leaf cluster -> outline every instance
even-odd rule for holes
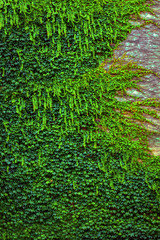
[[[146,140],[149,133],[123,117],[122,113],[130,107],[135,118],[145,120],[142,116],[142,109],[136,105],[129,103],[120,103],[115,98],[117,90],[125,91],[126,87],[137,87],[136,82],[131,80],[136,76],[142,76],[149,72],[141,68],[137,71],[131,72],[130,65],[117,69],[111,68],[108,74],[101,66],[97,67],[105,58],[112,55],[112,40],[117,45],[127,34],[132,28],[127,21],[129,13],[133,13],[132,5],[123,1],[121,5],[117,5],[118,1],[92,1],[100,3],[99,8],[88,1],[84,1],[84,7],[72,1],[69,2],[70,9],[58,1],[50,4],[51,1],[25,1],[21,6],[12,1],[1,5],[0,53],[1,57],[0,118],[1,141],[0,182],[0,201],[1,205],[0,216],[0,239],[7,239],[140,239],[158,239],[159,235],[159,168],[154,168],[158,166],[159,157],[151,157],[147,151]],[[11,22],[3,21],[6,12]],[[138,157],[144,161],[144,166],[137,162]],[[149,105],[157,106],[157,101],[150,101]],[[103,129],[108,129],[107,133],[99,128],[99,120]],[[120,113],[116,113],[115,109],[121,109]],[[139,141],[132,141],[138,137]],[[19,22],[19,28],[15,24]],[[124,6],[125,11],[121,12]],[[142,9],[139,5],[137,9]]]

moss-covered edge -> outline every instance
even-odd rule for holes
[[[138,137],[140,140],[140,144],[144,145],[143,154],[140,150],[136,158],[134,156],[131,160],[127,165],[127,159],[125,159],[125,165],[124,169],[129,171],[131,173],[136,174],[138,167],[142,168],[146,174],[146,183],[148,184],[147,178],[149,173],[155,179],[159,178],[159,174],[160,170],[159,165],[160,156],[152,156],[149,148],[148,141],[148,137],[156,133],[148,130],[144,127],[141,127],[137,124],[132,123],[126,118],[127,122],[130,122],[129,125],[130,127],[134,125],[139,136]],[[148,98],[147,100],[130,103],[130,101],[128,101],[130,105],[130,109],[128,110],[128,105],[126,101],[122,106],[115,105],[115,109],[119,108],[123,112],[126,110],[135,115],[130,116],[143,122],[148,122],[154,125],[152,122],[146,119],[142,115],[144,112],[158,119],[160,119],[156,112],[157,111],[152,110],[144,109],[137,105],[160,107],[160,102],[154,100],[157,98]],[[133,69],[139,69],[133,72],[133,74],[138,73],[138,74],[142,73],[141,77],[151,73],[160,78],[160,75],[151,70],[148,70],[142,67],[137,65],[137,62],[130,61],[125,65],[122,66],[123,60],[126,54],[122,54],[124,55],[120,58],[116,59],[114,55],[114,62],[110,67],[108,73],[110,75],[114,74],[115,75],[119,75],[121,71],[124,75],[124,72]],[[156,191],[159,200],[160,194],[159,189],[159,185],[156,180],[152,186],[147,185],[152,189]],[[102,129],[99,131],[103,132],[107,129],[108,131],[108,125],[106,125],[107,120],[108,119],[104,117],[101,122]],[[105,162],[105,157],[102,161],[103,167],[101,168],[104,172],[108,172],[107,162]],[[113,59],[100,63],[99,69],[103,69],[107,62],[111,62]],[[139,86],[135,83],[134,88],[135,88],[142,92]],[[133,98],[138,99],[138,98],[133,96],[129,94],[124,90],[125,94]],[[104,79],[106,79],[106,71],[102,70]],[[118,180],[121,179],[118,174],[114,172],[114,178],[118,176]],[[136,83],[142,80],[140,79],[135,80]],[[134,114],[134,112],[141,113],[139,114]],[[92,71],[92,77],[95,75]],[[123,140],[124,142],[124,132],[123,134]],[[96,75],[97,73],[96,69],[95,71]],[[123,119],[125,117],[122,115]]]

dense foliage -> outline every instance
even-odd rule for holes
[[[99,64],[106,58],[112,55],[112,44],[113,40],[116,45],[126,37],[128,32],[133,28],[128,22],[129,14],[136,13],[144,8],[136,3],[123,1],[119,4],[115,1],[84,1],[75,1],[27,1],[19,3],[18,1],[2,1],[0,7],[1,11],[0,50],[1,59],[0,64],[1,71],[0,88],[0,127],[1,133],[0,190],[0,239],[122,239],[158,239],[160,235],[158,226],[159,222],[159,197],[159,157],[154,157],[147,153],[146,139],[149,132],[125,119],[122,114],[113,111],[117,108],[125,111],[129,106],[135,118],[142,118],[142,110],[135,104],[119,102],[115,100],[116,90],[122,90],[132,86],[136,87],[136,83],[130,80],[135,76],[142,76],[150,72],[141,68],[137,71],[132,72],[129,66],[117,70],[112,68],[108,74]],[[108,129],[107,133],[97,128],[99,119],[103,127]],[[138,164],[138,157],[143,160],[145,164]],[[149,105],[158,105],[156,101],[150,101]],[[3,20],[10,16],[10,23]],[[137,141],[132,140],[139,137]],[[137,1],[142,3],[146,1]]]

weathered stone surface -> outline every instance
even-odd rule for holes
[[[134,96],[139,98],[137,99],[123,95],[121,96],[117,90],[119,97],[116,97],[117,100],[122,101],[126,101],[130,100],[133,102],[139,101],[152,98],[156,98],[157,101],[160,102],[160,1],[154,1],[154,5],[150,6],[150,10],[151,9],[155,15],[149,12],[141,12],[139,17],[136,19],[132,14],[130,22],[132,25],[139,26],[143,24],[140,28],[137,27],[131,31],[126,40],[119,44],[118,48],[114,50],[114,54],[112,58],[105,59],[105,64],[104,69],[108,72],[111,66],[114,62],[114,60],[121,60],[114,67],[118,64],[125,65],[131,61],[131,62],[148,70],[151,70],[155,73],[150,73],[142,77],[140,77],[141,81],[136,84],[142,89],[142,93],[135,88],[127,89],[126,93]],[[153,136],[148,137],[149,144],[149,148],[152,155],[156,156],[160,156],[160,119],[155,118],[147,114],[142,115],[147,118],[146,119],[151,121],[151,123],[143,123],[146,129],[154,132]],[[143,108],[146,108],[150,110],[155,110],[158,116],[160,116],[160,105],[157,107],[140,106]],[[136,122],[142,127],[142,122],[136,120],[131,117],[131,121]],[[145,23],[144,19],[145,20],[152,20],[152,23]],[[123,115],[126,117],[129,117],[129,111]],[[153,3],[148,1],[145,3]],[[131,69],[134,71],[139,69]],[[123,60],[120,59],[124,56]],[[101,128],[101,125],[98,126]]]

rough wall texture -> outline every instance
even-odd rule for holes
[[[153,14],[149,12],[141,12],[137,18],[132,14],[130,22],[133,25],[138,26],[130,32],[126,40],[121,43],[115,48],[113,57],[110,59],[106,59],[104,68],[107,72],[113,63],[116,69],[117,64],[125,65],[131,61],[133,63],[148,70],[154,71],[150,73],[140,78],[141,81],[137,83],[140,87],[142,91],[132,88],[125,91],[132,96],[138,97],[136,100],[117,91],[120,97],[115,97],[121,101],[127,101],[129,100],[133,102],[140,101],[147,99],[155,98],[158,102],[157,107],[141,106],[150,110],[155,110],[158,116],[160,116],[160,65],[160,0],[154,1],[154,5],[150,6],[150,9],[153,10]],[[154,134],[148,138],[149,144],[149,149],[151,150],[151,154],[155,156],[160,156],[160,119],[157,119],[147,114],[142,114],[146,119],[151,121],[151,123],[147,122],[143,123],[132,118],[131,118],[135,123],[135,121],[140,125],[144,124],[143,126],[149,130],[154,131]],[[124,116],[130,116],[128,111],[124,113]],[[147,1],[148,5],[152,3],[151,1]],[[133,68],[132,71],[139,69],[137,68]],[[151,20],[151,22],[145,22]]]

